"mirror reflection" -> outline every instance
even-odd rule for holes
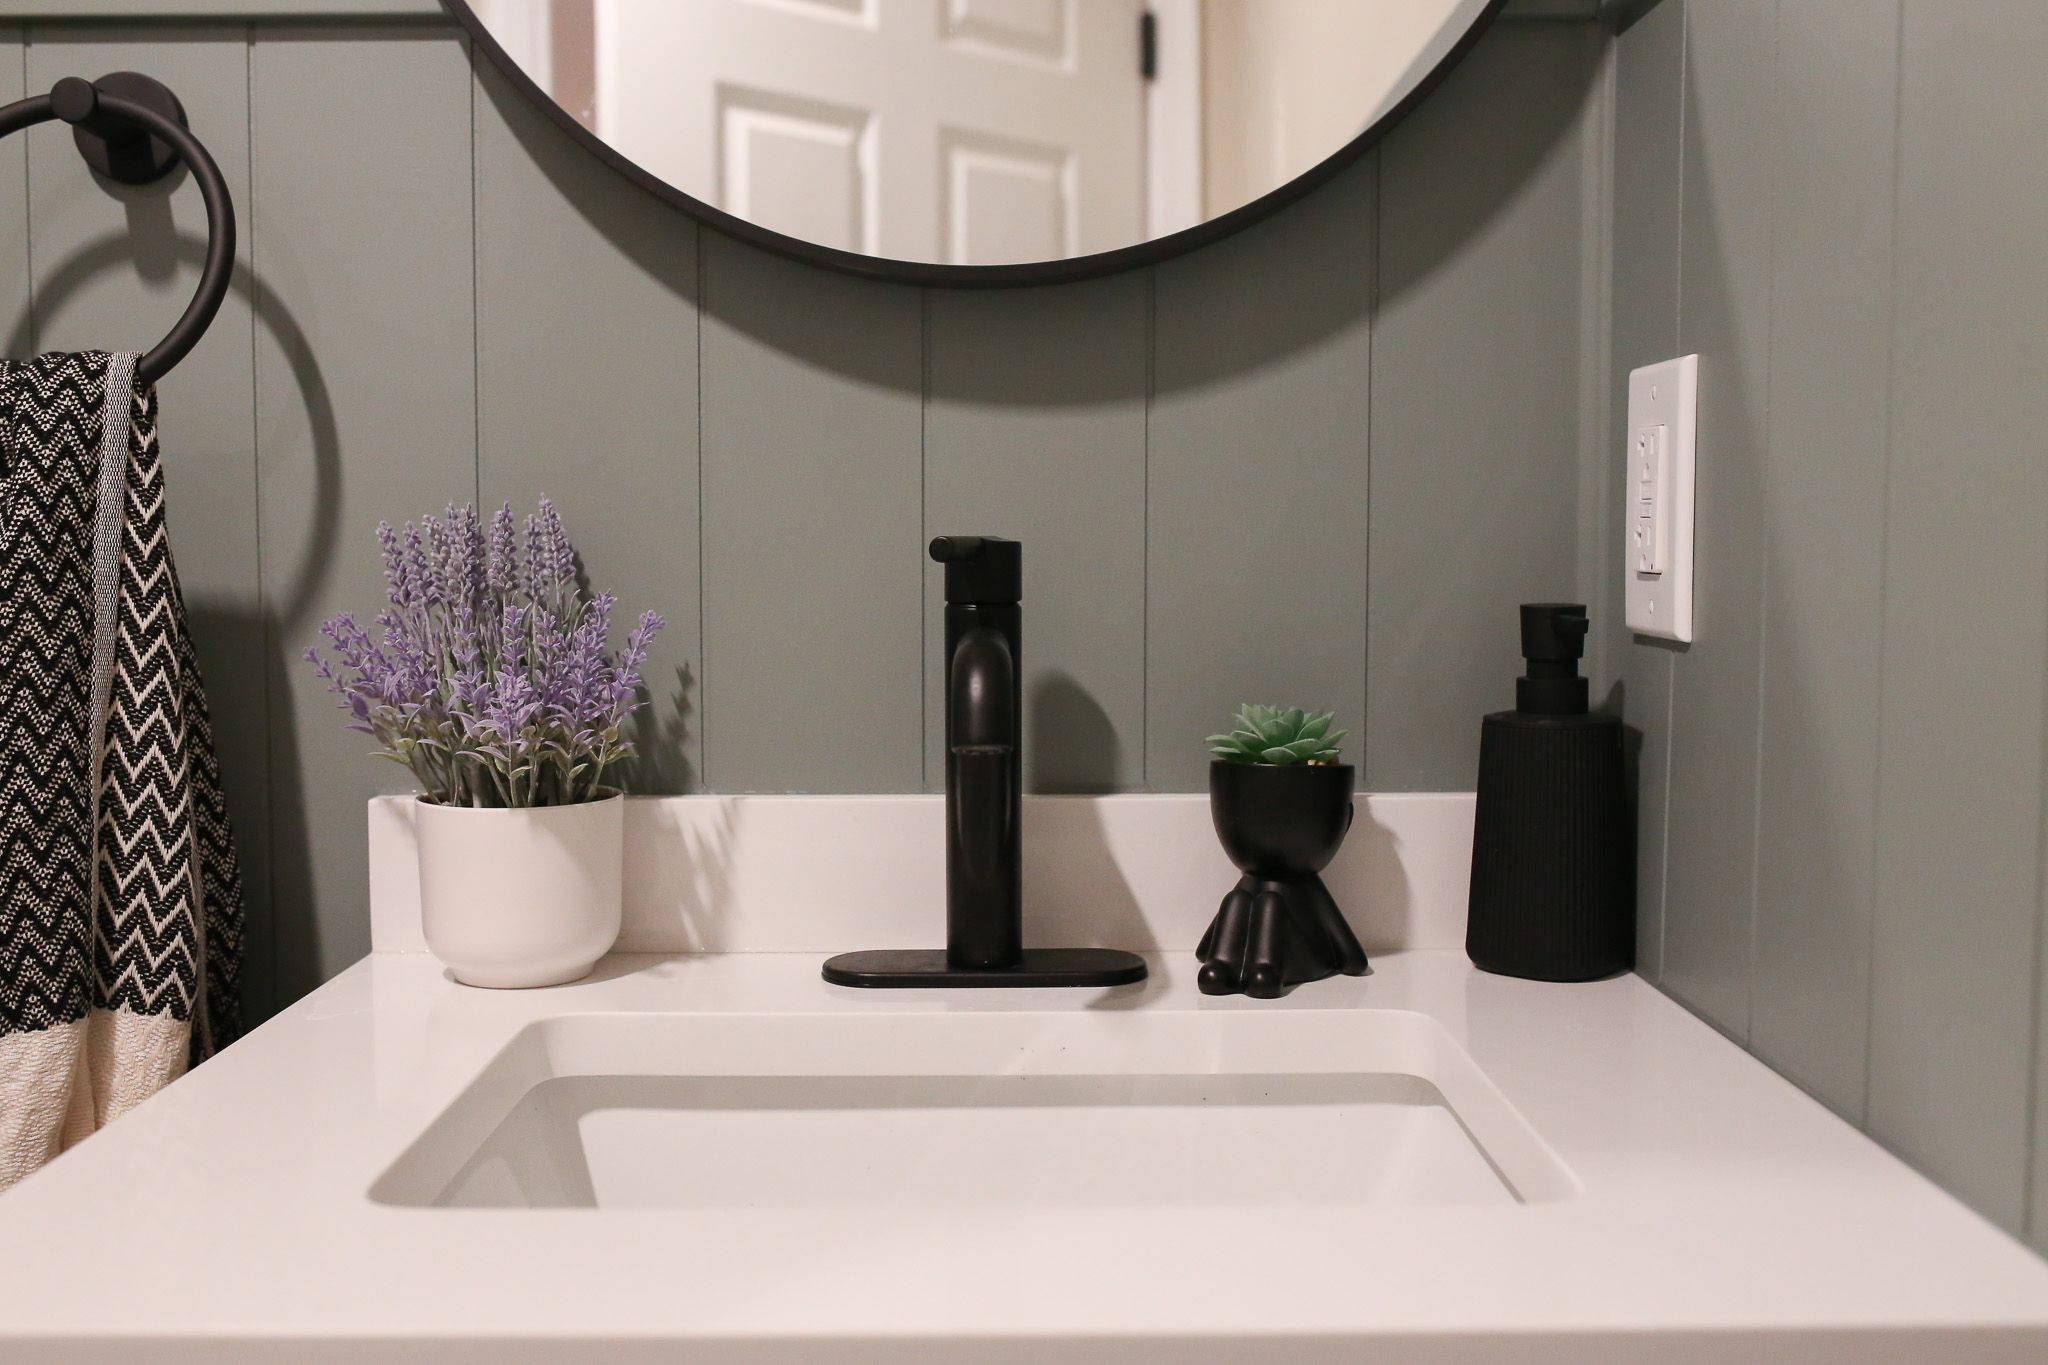
[[[1324,161],[1372,125],[1435,68],[1486,8],[1482,0],[858,0],[471,0],[470,8],[515,66],[603,142],[658,180],[724,212],[809,243],[887,259],[965,265],[1032,263],[1108,251],[1188,228],[1262,197]]]

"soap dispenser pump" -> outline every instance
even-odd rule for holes
[[[1516,680],[1516,709],[1487,715],[1483,719],[1467,932],[1467,954],[1475,965],[1488,972],[1546,981],[1584,981],[1627,970],[1634,959],[1634,921],[1630,839],[1623,785],[1622,729],[1618,716],[1589,713],[1587,681],[1577,672],[1590,622],[1581,604],[1539,603],[1520,607],[1525,674]]]

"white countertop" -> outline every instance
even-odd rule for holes
[[[824,985],[815,953],[613,957],[582,983],[526,993],[465,989],[422,954],[376,953],[0,1200],[0,1361],[123,1361],[434,1360],[549,1360],[1233,1360],[1258,1341],[1286,1343],[1290,1359],[1359,1359],[1368,1340],[1402,1361],[2030,1361],[2048,1360],[2048,1266],[1635,977],[1568,987],[1486,976],[1449,951],[1378,955],[1371,977],[1317,982],[1276,1003],[1199,996],[1190,953],[1152,958],[1153,980],[1122,992],[854,992]],[[1576,1196],[1518,1206],[1267,1209],[1258,1240],[1214,1216],[1154,1209],[1141,1255],[1117,1210],[1007,1211],[998,1229],[912,1208],[879,1219],[783,1210],[451,1210],[381,1206],[365,1191],[523,1025],[578,1013],[805,1014],[1093,1011],[1103,1031],[1171,1011],[1316,1011],[1335,1030],[1373,1008],[1421,1011],[1457,1039],[1583,1186]]]

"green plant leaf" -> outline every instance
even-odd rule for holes
[[[1274,764],[1336,761],[1339,742],[1349,732],[1331,729],[1334,711],[1308,711],[1303,708],[1247,702],[1239,706],[1232,732],[1208,736],[1206,742],[1216,757],[1240,761]]]

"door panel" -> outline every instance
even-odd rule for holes
[[[1063,61],[1068,58],[1069,22],[1072,0],[947,0],[944,35],[963,43],[983,46],[995,52],[1041,60]]]
[[[988,264],[1054,258],[1118,246],[1143,235],[1143,85],[1137,66],[1139,0],[599,0],[597,12],[597,131],[614,144],[632,146],[646,170],[724,209],[791,235],[855,251],[914,260]]]
[[[1053,259],[1075,254],[1071,190],[1073,153],[1062,149],[1009,142],[951,129],[940,134],[944,151],[948,260],[985,262]]]
[[[875,250],[871,116],[865,111],[763,91],[726,87],[719,91],[721,206],[760,225],[843,250],[869,252]]]

